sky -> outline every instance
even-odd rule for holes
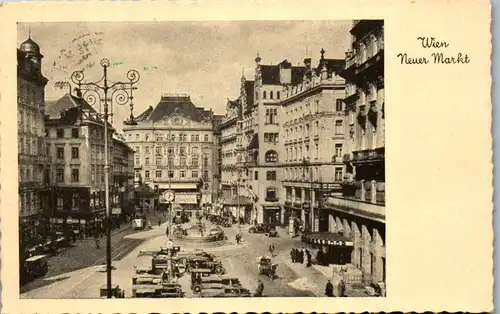
[[[106,58],[112,63],[108,71],[110,81],[125,81],[127,70],[136,69],[141,74],[134,96],[134,116],[140,114],[150,106],[155,106],[159,101],[162,93],[188,93],[196,106],[214,109],[215,114],[225,114],[226,98],[235,99],[239,96],[240,80],[242,72],[248,80],[253,80],[256,65],[254,60],[258,52],[262,60],[260,64],[277,64],[286,59],[294,65],[302,64],[305,57],[311,57],[314,66],[320,56],[320,49],[325,48],[325,58],[344,58],[350,42],[350,21],[247,21],[217,22],[141,22],[43,23],[18,23],[18,46],[27,39],[30,32],[33,40],[39,44],[43,55],[43,73],[49,80],[46,90],[46,100],[56,100],[68,90],[54,87],[56,81],[69,81],[74,70],[84,70],[85,80],[98,81],[102,76],[102,69],[99,65],[101,59]],[[122,122],[130,115],[129,106],[114,106],[114,124],[118,129],[122,129]]]

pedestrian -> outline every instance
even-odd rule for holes
[[[272,258],[274,255],[274,245],[272,244],[271,243],[269,247],[269,251],[271,255]]]
[[[158,226],[161,226],[162,221],[160,220],[162,219],[159,219],[158,224]]]
[[[306,249],[306,253],[307,259],[306,267],[310,267],[312,264],[312,256],[309,250]]]
[[[317,253],[316,259],[319,265],[325,265],[324,260],[324,254],[322,250],[323,249],[319,249]]]
[[[258,281],[258,285],[256,291],[254,295],[254,297],[262,297],[263,295],[264,286],[263,282],[259,279]]]
[[[295,263],[295,250],[293,247],[290,252],[290,255],[292,263]]]
[[[237,235],[235,236],[237,244],[241,243],[240,242],[240,239],[239,234],[235,234]]]
[[[345,292],[346,288],[345,283],[343,280],[344,279],[341,279],[338,286],[338,291],[339,297],[345,297]]]
[[[299,250],[298,255],[299,259],[298,257],[298,262],[302,264],[303,262],[304,264],[304,248],[303,248]]]
[[[166,230],[166,235],[168,238],[169,234],[169,228],[167,225]]]
[[[100,248],[100,242],[99,238],[96,238],[95,242],[97,250],[98,249]]]
[[[325,295],[328,297],[334,297],[333,290],[333,285],[330,281],[329,279],[325,287]]]

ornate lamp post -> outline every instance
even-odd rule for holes
[[[111,214],[109,204],[109,164],[108,155],[109,151],[108,130],[108,117],[113,116],[113,104],[124,105],[129,104],[131,113],[129,123],[133,124],[133,98],[133,91],[137,89],[135,85],[139,80],[140,76],[137,70],[129,70],[126,75],[128,81],[124,82],[120,81],[116,82],[112,82],[108,77],[108,68],[111,62],[107,59],[102,59],[100,64],[103,69],[103,75],[100,80],[93,82],[83,82],[85,74],[81,71],[75,71],[71,76],[71,81],[78,86],[78,90],[82,93],[81,97],[85,99],[91,106],[98,104],[100,115],[101,103],[103,104],[104,136],[104,141],[105,151],[104,155],[105,163],[104,169],[105,173],[105,194],[106,224],[106,231],[107,235],[106,250],[107,294],[107,298],[112,298],[111,267],[111,228],[110,224],[111,218]]]

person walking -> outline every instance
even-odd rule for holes
[[[344,279],[341,279],[338,286],[339,296],[340,297],[345,297],[345,292],[346,288],[345,283],[343,280]]]
[[[295,263],[295,250],[293,247],[290,252],[290,255],[292,263]]]
[[[269,247],[269,251],[271,255],[271,257],[274,257],[274,250],[275,248],[273,244],[270,244]]]
[[[166,235],[168,238],[169,234],[169,230],[170,232],[168,225],[166,228]]]
[[[310,251],[306,249],[306,256],[307,258],[306,267],[310,267],[312,264],[312,257]]]
[[[263,282],[259,279],[258,281],[258,285],[254,295],[254,297],[261,297],[263,296],[264,286]]]
[[[95,239],[96,248],[99,249],[100,247],[100,239],[98,238]]]
[[[325,295],[328,297],[334,297],[333,290],[333,284],[329,281],[331,280],[328,280],[325,287]]]

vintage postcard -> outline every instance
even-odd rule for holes
[[[1,8],[1,154],[2,306],[7,313],[62,312],[232,312],[491,311],[493,284],[492,178],[491,149],[490,6],[488,1],[422,1],[327,1],[224,2],[220,1],[41,3],[4,4]]]

